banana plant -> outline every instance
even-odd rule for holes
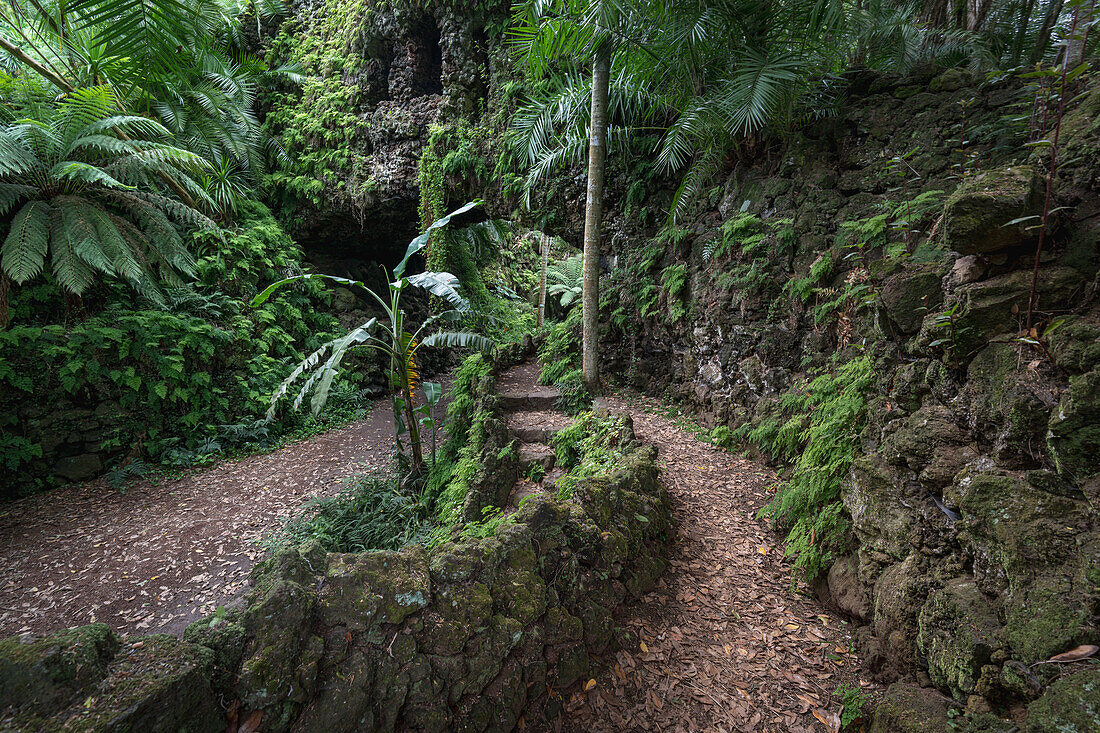
[[[399,454],[404,454],[403,435],[408,435],[411,475],[423,474],[424,460],[420,431],[421,426],[414,400],[418,369],[416,355],[421,347],[490,349],[494,342],[476,333],[435,330],[442,324],[457,322],[471,311],[470,303],[460,294],[458,277],[446,272],[427,272],[405,276],[409,259],[427,245],[430,233],[449,224],[455,218],[480,205],[480,200],[465,205],[436,221],[410,243],[402,260],[393,270],[394,280],[388,282],[388,298],[377,294],[361,281],[323,274],[304,274],[272,283],[253,300],[253,307],[261,305],[278,289],[292,283],[309,280],[326,280],[365,291],[382,308],[383,316],[371,318],[345,335],[324,344],[301,362],[272,394],[267,420],[273,419],[279,403],[299,380],[304,378],[293,401],[293,409],[299,410],[306,396],[312,393],[310,404],[313,414],[319,413],[327,401],[331,386],[346,355],[351,351],[363,348],[378,351],[388,358],[394,421],[395,444]],[[450,307],[428,317],[418,327],[408,324],[400,303],[402,295],[413,287],[422,289],[442,299]]]

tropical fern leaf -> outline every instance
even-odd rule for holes
[[[2,248],[2,258],[0,264],[7,275],[18,285],[37,276],[41,271],[49,247],[50,231],[50,207],[42,201],[30,201],[21,208],[14,218]]]

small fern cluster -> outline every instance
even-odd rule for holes
[[[780,486],[776,496],[761,512],[779,529],[787,533],[787,555],[795,559],[794,566],[805,578],[813,578],[825,571],[845,544],[849,522],[840,499],[842,482],[854,460],[861,431],[866,419],[867,394],[874,381],[873,359],[865,354],[835,366],[808,382],[794,385],[780,399],[779,414],[749,431],[747,437],[779,458],[794,462],[790,478]]]
[[[597,417],[591,411],[580,414],[571,426],[555,434],[552,441],[558,463],[569,470],[557,483],[559,499],[568,499],[581,480],[610,472],[620,463],[623,455],[621,446],[624,424],[623,418]]]

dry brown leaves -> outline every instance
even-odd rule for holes
[[[316,496],[337,492],[344,477],[384,465],[392,440],[391,414],[382,400],[367,419],[266,455],[250,456],[155,486],[143,481],[122,491],[112,490],[103,480],[59,489],[4,506],[0,512],[0,637],[29,631],[39,633],[100,621],[119,631],[181,633],[187,624],[244,595],[250,569],[265,553],[259,541]]]
[[[838,719],[839,703],[831,694],[839,682],[857,682],[858,664],[851,654],[847,627],[812,599],[790,591],[791,571],[774,534],[754,515],[768,500],[775,477],[768,469],[699,441],[668,419],[645,411],[652,404],[638,400],[630,404],[612,398],[612,410],[631,412],[639,437],[660,447],[664,481],[673,501],[678,537],[670,553],[670,567],[656,588],[618,622],[630,631],[631,645],[598,662],[602,668],[592,685],[582,685],[567,698],[567,715],[561,729],[579,731],[830,731]]]

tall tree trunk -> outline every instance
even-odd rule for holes
[[[1023,49],[1031,16],[1034,10],[1035,0],[1027,0],[1022,11],[1012,48],[1011,63],[1014,66],[1018,66],[1022,59]]]
[[[588,183],[583,249],[582,290],[582,356],[583,380],[590,391],[599,392],[598,345],[598,329],[600,234],[606,151],[607,115],[611,50],[607,43],[596,51],[593,63]]]
[[[540,238],[541,268],[539,298],[536,327],[540,328],[544,325],[547,293],[547,279],[549,252],[552,240],[549,235],[542,234]]]
[[[1030,62],[1037,63],[1041,61],[1044,53],[1049,42],[1052,31],[1061,13],[1063,5],[1063,0],[1054,0],[1048,7],[1047,11],[1037,37],[1036,43],[1032,51]]]

